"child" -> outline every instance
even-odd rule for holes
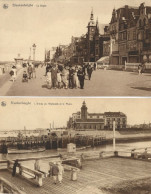
[[[24,71],[23,74],[22,82],[23,82],[27,81],[28,83],[28,75],[26,71]]]
[[[51,69],[49,69],[47,73],[47,79],[46,77],[47,87],[49,89],[51,89],[52,84],[51,75]]]

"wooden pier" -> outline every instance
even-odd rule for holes
[[[22,139],[16,138],[10,140],[8,139],[7,138],[4,145],[4,142],[0,142],[0,152],[2,153],[6,153],[4,152],[3,151],[5,146],[5,150],[8,148],[24,149],[31,149],[35,148],[44,147],[47,149],[53,149],[62,148],[66,148],[68,143],[74,143],[78,146],[76,147],[86,146],[90,146],[92,147],[101,145],[105,143],[106,142],[106,138],[103,136],[94,136],[96,137],[90,136],[69,137],[71,136],[67,137],[45,137],[47,138],[42,137],[38,137],[30,138],[32,137],[24,138],[20,138]],[[7,144],[7,148],[6,146]]]
[[[129,157],[130,152],[128,157],[114,157],[114,156],[106,158],[107,157],[103,158],[105,153],[101,153],[97,159],[87,160],[83,160],[82,165],[82,169],[78,173],[78,178],[75,182],[71,180],[71,171],[65,171],[62,184],[56,184],[58,185],[53,184],[52,177],[43,178],[43,183],[41,187],[34,185],[18,176],[12,177],[11,173],[7,170],[0,170],[0,176],[15,185],[20,189],[26,193],[35,194],[33,193],[44,194],[75,194],[75,193],[79,194],[83,193],[88,188],[91,194],[95,193],[95,189],[101,190],[102,187],[109,186],[113,186],[117,184],[122,184],[123,181],[142,179],[147,177],[151,177],[151,162],[147,162],[146,160],[140,160]],[[112,154],[108,153],[108,156]]]

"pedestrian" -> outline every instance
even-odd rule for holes
[[[35,78],[36,78],[36,69],[34,64],[33,63],[32,72],[32,77]]]
[[[13,167],[12,177],[13,175],[13,178],[16,174],[16,168],[20,166],[19,165],[18,160],[15,160]]]
[[[56,89],[57,81],[57,69],[55,64],[54,64],[51,70],[51,74],[52,84],[52,88]]]
[[[75,77],[75,88],[77,89],[79,86],[79,81],[77,73],[78,71],[78,66],[77,68],[76,66],[74,75]]]
[[[27,69],[28,74],[28,78],[31,79],[32,77],[32,67],[30,63]]]
[[[46,66],[46,71],[45,75],[46,77],[48,70],[49,72],[49,68],[50,70],[52,66],[51,67],[50,63],[47,63]]]
[[[140,63],[138,66],[138,74],[140,75],[142,71],[142,65]]]
[[[28,82],[28,75],[26,71],[23,72],[22,82]]]
[[[73,72],[73,78],[72,83],[73,81],[73,88],[76,88],[76,81],[77,73],[74,66],[73,68],[72,66]]]
[[[62,81],[61,76],[61,72],[58,68],[57,74],[57,78],[58,88],[61,89],[61,83]]]
[[[67,71],[66,67],[64,67],[61,73],[62,80],[63,88],[68,89],[68,69]]]
[[[10,72],[11,77],[10,81],[14,81],[12,82],[16,81],[17,73],[16,65],[15,67],[14,64]]]
[[[96,63],[94,63],[94,70],[96,70]]]
[[[63,177],[64,169],[60,162],[57,163],[59,171],[58,174],[58,180],[61,185]]]
[[[36,161],[35,159],[34,170],[39,171],[40,171],[40,166],[39,159],[37,159]]]
[[[88,65],[87,69],[88,77],[89,81],[91,78],[92,72],[93,70],[91,65]]]
[[[57,165],[56,166],[56,162],[53,163],[55,164],[53,164],[51,169],[54,183],[55,185],[57,183],[57,179],[59,171],[59,169]]]
[[[77,73],[79,80],[80,84],[80,88],[83,89],[84,89],[84,84],[85,74],[82,68],[83,67],[79,67],[79,69]]]
[[[72,89],[73,89],[74,86],[73,81],[73,77],[74,71],[71,65],[69,68],[69,88]]]
[[[144,73],[145,69],[145,63],[142,63],[141,74]]]
[[[47,88],[50,89],[51,89],[52,85],[51,71],[51,69],[49,69],[47,73],[46,81],[47,85]]]

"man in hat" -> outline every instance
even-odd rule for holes
[[[69,68],[69,88],[73,89],[74,85],[73,80],[74,70],[71,65]]]
[[[58,183],[57,182],[57,179],[59,171],[58,166],[57,167],[56,162],[54,162],[52,166],[52,170],[51,168],[52,172],[52,173],[54,184]]]
[[[84,89],[84,84],[85,74],[81,66],[80,65],[78,72],[77,73],[79,80],[80,84],[80,88],[83,89]]]
[[[57,69],[55,64],[53,64],[53,66],[51,70],[51,74],[52,84],[52,88],[56,89],[57,79]]]

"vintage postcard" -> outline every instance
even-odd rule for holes
[[[1,193],[34,194],[35,193],[41,194],[45,193],[56,194],[110,194],[151,193],[151,188],[150,182],[151,180],[151,165],[150,161],[151,155],[151,108],[151,99],[129,98],[88,98],[84,100],[83,98],[18,98],[1,98],[0,102],[0,189]]]
[[[0,0],[0,16],[1,20],[0,25],[0,95],[3,96],[150,96],[151,88],[151,75],[150,77],[151,67],[151,4],[150,0],[114,0],[48,0],[44,1],[38,0]]]

